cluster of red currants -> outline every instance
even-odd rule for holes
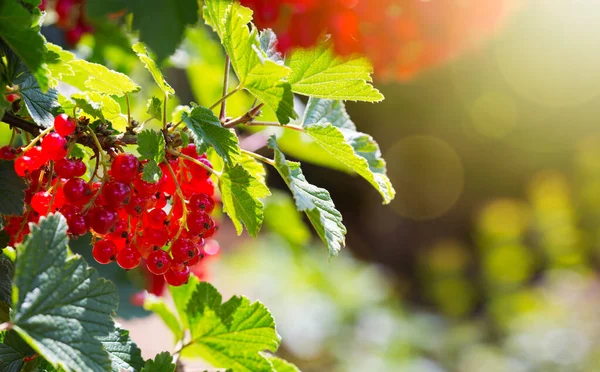
[[[241,0],[242,4],[254,9],[254,21],[258,28],[272,28],[278,36],[278,49],[284,53],[290,49],[312,47],[324,33],[331,35],[337,54],[363,53],[372,61],[379,76],[404,80],[425,69],[447,61],[480,39],[489,35],[501,24],[515,0],[441,1],[395,0],[333,0],[329,1],[307,0]]]
[[[86,19],[84,10],[85,0],[56,0],[54,7],[57,17],[56,26],[65,31],[65,37],[68,44],[72,46],[76,44],[84,34],[91,33],[93,29]],[[47,7],[48,0],[43,0],[40,4],[39,8],[44,11]]]
[[[212,166],[205,156],[198,154],[194,145],[189,145],[181,150],[187,159],[169,156],[166,163],[159,164],[163,174],[159,182],[153,183],[141,179],[145,161],[140,162],[133,154],[121,153],[114,155],[101,176],[94,174],[89,182],[83,178],[87,173],[87,168],[83,160],[67,157],[77,122],[62,113],[54,119],[54,132],[45,133],[39,146],[34,142],[22,149],[7,146],[0,148],[0,159],[13,160],[15,172],[26,180],[29,187],[26,191],[26,209],[23,215],[10,217],[6,219],[5,229],[11,238],[10,245],[18,244],[29,231],[28,222],[37,222],[40,216],[57,211],[65,216],[68,226],[68,233],[72,236],[79,236],[91,232],[93,239],[92,255],[100,264],[107,264],[115,260],[120,267],[128,270],[137,267],[144,259],[147,270],[155,275],[163,276],[168,284],[176,286],[186,283],[190,275],[190,269],[204,258],[205,241],[215,234],[217,227],[210,215],[215,206],[214,196],[214,186],[210,178]],[[93,182],[96,176],[102,181]]]

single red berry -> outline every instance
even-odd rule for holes
[[[211,227],[206,231],[202,234],[202,237],[206,239],[213,237],[216,233],[218,229],[218,224],[217,226],[213,219],[212,221],[211,219]]]
[[[54,162],[54,170],[59,177],[69,179],[75,177],[76,170],[76,166],[74,160],[62,158]]]
[[[129,202],[126,206],[125,204],[125,209],[128,214],[132,216],[139,216],[146,210],[147,200],[135,194],[130,197]]]
[[[141,242],[143,246],[148,246],[158,248],[162,247],[167,244],[168,238],[168,232],[165,225],[160,228],[145,228],[143,232],[143,238]]]
[[[16,173],[21,177],[25,177],[28,173],[32,171],[33,162],[29,157],[24,155],[15,160],[14,167]]]
[[[42,167],[47,161],[48,160],[41,146],[35,146],[25,151],[24,155],[29,157],[31,159],[32,163],[32,169],[38,169]]]
[[[196,211],[189,214],[186,221],[187,223],[187,227],[190,233],[194,235],[201,235],[212,227],[211,220],[209,215],[205,213]]]
[[[88,217],[89,222],[89,226],[97,233],[102,235],[107,234],[110,230],[116,223],[118,218],[117,213],[111,210],[104,208],[99,207],[95,207],[90,210]]]
[[[34,211],[35,211],[41,215],[46,215],[48,212],[49,206],[52,199],[52,194],[46,191],[41,191],[34,194],[31,200],[31,205]]]
[[[74,205],[70,204],[65,204],[60,208],[59,212],[68,220],[72,218],[74,216],[80,214],[81,211],[80,208]]]
[[[159,166],[163,174],[161,178],[158,183],[159,187],[159,191],[170,195],[174,195],[176,188],[175,182],[169,171],[168,167],[162,162]]]
[[[203,167],[195,163],[192,163],[190,167],[189,167],[192,174],[192,176],[197,182],[199,181],[203,181],[207,180],[210,176],[211,174],[212,173]],[[209,160],[204,158],[201,158],[197,160],[199,161],[199,162],[204,164],[207,168],[212,169],[212,164]]]
[[[162,250],[156,250],[149,254],[146,263],[147,269],[152,273],[156,275],[161,275],[165,274],[170,267],[171,263],[171,259],[169,255],[166,251]]]
[[[148,198],[154,195],[158,192],[159,187],[158,183],[151,183],[143,180],[139,174],[134,183],[134,188],[141,197]]]
[[[20,98],[21,97],[17,94],[11,93],[6,95],[6,100],[11,103]]]
[[[65,137],[75,132],[76,126],[76,122],[67,115],[65,114],[60,114],[55,117],[54,124],[54,128],[57,133],[64,137]]]
[[[115,260],[117,255],[117,248],[114,242],[107,239],[102,239],[97,241],[94,246],[92,250],[92,254],[96,261],[102,264],[107,264]]]
[[[138,174],[138,170],[140,164],[138,160],[135,156],[131,154],[121,153],[115,157],[112,163],[111,168],[111,172],[112,176],[115,180],[127,183],[131,182],[135,179]]]
[[[73,46],[77,44],[81,38],[85,33],[85,28],[82,24],[78,23],[74,27],[70,29],[65,32],[65,38],[67,41],[69,45]]]
[[[65,183],[64,187],[64,191],[66,200],[74,204],[78,205],[82,205],[88,200],[92,193],[90,187],[86,181],[80,178],[72,178]]]
[[[129,204],[131,196],[131,188],[125,183],[117,181],[109,182],[105,184],[102,190],[102,195],[106,203],[113,208],[117,208],[122,205],[126,205]]]
[[[118,252],[116,259],[118,265],[122,268],[128,270],[132,269],[138,266],[141,260],[141,256],[137,249],[130,247],[126,247]]]
[[[53,160],[58,160],[65,157],[67,154],[68,148],[68,144],[67,140],[58,133],[54,132],[46,135],[42,140],[42,149],[48,159]]]
[[[144,214],[143,217],[144,224],[153,227],[157,228],[161,228],[165,226],[165,222],[167,218],[167,214],[164,210],[160,209],[154,209]]]
[[[215,203],[212,197],[205,193],[201,193],[199,194],[194,194],[190,199],[189,204],[191,211],[200,211],[209,214],[214,210]]]
[[[88,231],[88,227],[86,219],[82,216],[78,214],[77,215],[73,215],[70,219],[67,219],[68,228],[68,232],[73,235],[77,236],[79,235],[83,235]]]
[[[14,152],[12,147],[8,146],[4,146],[0,148],[0,159],[3,160],[14,160],[16,156],[15,152]]]
[[[194,257],[189,260],[186,264],[187,266],[191,267],[197,265],[204,257],[204,255],[200,247],[200,245],[195,245],[196,253]]]
[[[75,167],[74,174],[75,177],[79,177],[83,176],[86,172],[87,171],[87,167],[84,162],[80,159],[72,159],[73,162]]]
[[[184,265],[182,271],[175,271],[171,267],[164,275],[165,281],[172,286],[180,286],[187,283],[189,279],[190,275],[190,268]]]
[[[173,258],[173,261],[179,263],[183,263],[187,262],[195,257],[198,253],[196,248],[193,242],[188,239],[184,238],[179,238],[173,242],[170,249],[170,252]]]

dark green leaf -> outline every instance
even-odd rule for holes
[[[61,367],[68,371],[108,371],[111,367],[111,359],[97,338],[107,336],[114,328],[112,317],[117,308],[118,298],[114,285],[99,276],[95,269],[90,268],[80,256],[67,257],[67,226],[65,218],[59,214],[53,214],[41,218],[38,225],[31,225],[31,233],[17,249],[20,253],[16,263],[15,278],[13,289],[18,295],[11,316],[15,330],[47,360],[56,367]]]
[[[142,175],[142,179],[147,182],[154,183],[158,182],[161,179],[162,175],[162,171],[161,169],[156,162],[152,159],[151,158],[144,166],[144,167]]]
[[[17,333],[13,331],[9,331],[4,335],[4,339],[0,345],[0,372],[20,372],[24,365],[23,358],[32,356],[35,352],[26,342],[22,340]]]
[[[26,184],[23,179],[16,174],[14,170],[14,163],[9,161],[0,161],[0,195],[3,195],[0,199],[0,214],[7,215],[21,215],[24,210],[24,204]]]
[[[261,227],[263,220],[263,204],[259,199],[270,195],[269,189],[265,185],[255,178],[241,165],[233,167],[226,167],[219,181],[219,185],[223,206],[223,211],[227,213],[233,222],[238,234],[242,232],[242,224],[245,225],[248,232],[251,236],[256,237]]]
[[[2,254],[0,256],[0,302],[6,303],[10,305],[12,301],[11,295],[12,291],[12,280],[14,272],[14,266],[12,262],[9,258]]]
[[[138,134],[138,151],[140,155],[140,160],[149,159],[154,160],[157,164],[163,161],[165,157],[165,141],[164,136],[160,133],[153,130],[147,129]]]
[[[240,150],[238,144],[238,139],[233,130],[222,127],[219,120],[212,111],[207,108],[200,106],[195,106],[189,114],[185,112],[182,113],[182,118],[184,122],[189,129],[196,145],[199,153],[205,153],[209,145],[213,147],[218,155],[229,165],[233,165],[237,164],[240,154]]]
[[[58,92],[54,89],[49,89],[46,94],[41,90],[37,80],[33,75],[27,73],[22,82],[19,83],[19,91],[34,122],[45,128],[52,126],[54,122],[54,118],[53,111],[59,106],[58,101]]]
[[[275,158],[275,166],[278,171],[292,192],[295,200],[297,209],[306,213],[317,233],[327,245],[331,256],[337,255],[341,249],[345,244],[345,235],[347,231],[342,222],[342,216],[335,206],[328,191],[308,183],[300,168],[300,164],[295,162],[287,161],[283,153],[278,148],[275,137],[271,137],[268,142],[268,146],[274,150]]]
[[[141,372],[174,372],[176,366],[172,363],[173,359],[169,352],[164,352],[157,354],[155,358],[147,360]]]
[[[148,100],[146,113],[148,113],[151,117],[152,118],[158,120],[158,121],[162,121],[162,114],[163,116],[162,107],[162,103],[157,97],[153,97]]]
[[[141,355],[141,351],[135,343],[131,339],[129,335],[129,331],[119,328],[117,328],[106,336],[98,337],[104,349],[109,353],[112,365],[112,372],[131,371],[139,371],[144,365],[144,361]]]

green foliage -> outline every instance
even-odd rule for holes
[[[189,114],[185,112],[182,113],[182,120],[190,130],[193,139],[199,153],[204,153],[211,145],[216,152],[227,164],[232,165],[237,164],[240,153],[238,142],[238,138],[232,130],[222,127],[220,121],[210,109],[200,106],[195,106]]]
[[[121,116],[121,110],[119,105],[113,98],[108,95],[90,91],[72,94],[71,97],[77,107],[81,109],[86,117],[93,121],[97,119],[104,121],[110,121],[114,128],[122,131],[126,128],[127,122],[125,118]],[[66,107],[63,104],[63,109]]]
[[[144,167],[142,175],[142,179],[147,182],[154,183],[158,182],[161,178],[163,173],[161,169],[155,161],[156,160],[150,160]]]
[[[284,60],[283,57],[276,47],[277,43],[277,38],[274,32],[270,29],[265,29],[260,32],[259,37],[260,44],[261,50],[263,50],[268,58],[273,61],[277,63],[283,64]]]
[[[35,352],[28,344],[21,339],[15,331],[9,331],[4,334],[2,342],[0,345],[0,372],[17,372],[21,371],[25,363],[23,359],[27,357],[31,357]]]
[[[98,337],[103,346],[104,350],[108,352],[111,360],[112,370],[114,372],[119,372],[125,370],[140,370],[144,365],[144,361],[141,355],[141,351],[129,336],[129,332],[121,328],[117,328],[106,336]]]
[[[247,24],[252,20],[252,12],[247,8],[242,7],[239,3],[226,0],[207,0],[205,4],[203,11],[205,21],[209,24],[218,35],[222,43],[240,82],[239,87],[245,89],[274,110],[280,122],[284,124],[296,117],[293,107],[293,96],[290,84],[285,79],[290,73],[290,69],[271,60],[267,56],[261,49],[256,27],[249,31]]]
[[[383,100],[383,95],[369,83],[371,79],[372,66],[366,58],[358,56],[344,57],[336,56],[330,45],[324,44],[311,49],[301,49],[294,51],[286,62],[292,71],[288,79],[292,87],[293,92],[304,95],[335,100],[348,100],[374,102]]]
[[[142,160],[149,159],[147,160],[152,160],[157,163],[161,163],[165,157],[165,141],[164,137],[161,133],[148,129],[143,131],[138,134],[138,152],[140,155],[139,159]]]
[[[245,227],[250,235],[256,237],[259,231],[263,221],[263,204],[260,199],[270,195],[270,191],[264,184],[254,177],[241,165],[231,167],[226,167],[219,181],[222,201],[223,205],[223,209],[229,216],[233,222],[238,234],[242,233],[242,223]]]
[[[146,113],[150,115],[152,119],[156,119],[157,120],[162,121],[163,112],[162,111],[162,103],[157,97],[153,97],[148,100],[147,109]]]
[[[21,77],[17,80],[17,84],[19,84],[19,91],[30,115],[35,123],[45,128],[52,126],[54,121],[54,117],[53,113],[58,106],[58,92],[54,89],[49,89],[45,94],[41,89],[38,82],[34,76],[28,73],[23,73]]]
[[[136,53],[146,68],[151,74],[157,84],[164,94],[170,96],[174,95],[175,91],[166,81],[162,73],[159,69],[156,63],[149,57],[148,52],[145,47],[143,43],[139,42],[134,44],[132,48]]]
[[[269,356],[268,359],[270,363],[271,363],[273,368],[273,372],[300,372],[300,370],[294,365],[280,358],[272,356]]]
[[[0,161],[0,195],[3,195],[0,199],[0,214],[5,215],[19,215],[23,213],[24,207],[25,192],[26,186],[25,181],[14,172],[13,162],[5,161]]]
[[[278,171],[292,192],[295,200],[297,209],[305,212],[311,222],[317,233],[326,244],[329,250],[331,257],[337,255],[345,243],[345,235],[347,231],[342,222],[342,216],[335,206],[328,191],[308,183],[300,168],[300,164],[295,162],[287,161],[283,153],[278,147],[276,142],[275,137],[271,137],[268,142],[269,147],[273,149],[275,153],[275,166]]]
[[[182,339],[184,335],[184,331],[183,326],[178,319],[174,313],[170,310],[165,302],[160,298],[156,296],[150,294],[145,297],[143,306],[145,310],[151,311],[157,314],[163,321],[171,331],[177,340]]]
[[[73,69],[73,76],[63,76],[61,80],[83,90],[88,89],[103,94],[114,95],[120,97],[128,93],[133,93],[138,92],[141,88],[126,75],[109,69],[102,65],[79,59],[74,59],[66,63]]]
[[[140,372],[174,372],[176,367],[172,362],[173,358],[168,352],[164,352],[157,354],[155,358],[147,360],[144,366]]]
[[[98,338],[106,336],[115,329],[111,317],[116,310],[118,299],[114,285],[103,279],[79,257],[67,257],[67,226],[65,218],[56,214],[40,218],[39,225],[32,225],[29,237],[17,248],[19,255],[16,265],[13,292],[14,303],[11,319],[18,334],[40,354],[54,366],[63,368],[68,371],[80,370],[103,371],[110,369],[111,361],[101,342]]]

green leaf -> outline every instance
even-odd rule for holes
[[[45,75],[47,71],[43,65],[46,52],[45,41],[39,32],[39,27],[32,27],[34,21],[31,13],[17,1],[0,1],[0,37],[12,50],[20,58],[37,81],[42,90],[47,90],[48,86],[48,80]]]
[[[260,182],[260,183],[265,184],[266,171],[262,163],[257,160],[249,155],[245,153],[241,153],[240,160],[239,158],[239,163],[249,174]]]
[[[80,108],[86,113],[90,120],[99,119],[103,121],[110,121],[115,129],[120,131],[124,131],[127,125],[127,121],[121,114],[121,110],[120,106],[113,98],[108,95],[87,91],[89,92],[76,93],[71,95],[71,98],[76,104]]]
[[[106,336],[98,337],[103,347],[109,354],[112,365],[112,372],[131,371],[139,371],[144,365],[144,361],[141,355],[141,351],[137,345],[132,341],[129,335],[129,331],[119,328],[117,328]]]
[[[268,359],[271,363],[273,368],[273,372],[300,372],[300,370],[294,365],[280,358],[273,356],[268,356]]]
[[[293,51],[286,64],[293,70],[288,79],[293,92],[304,95],[335,100],[348,100],[374,102],[381,101],[384,97],[379,91],[369,84],[372,80],[370,76],[372,69],[370,62],[364,57],[355,55],[347,57],[336,56],[328,42],[310,49],[300,49]]]
[[[23,358],[32,356],[35,352],[26,342],[22,340],[17,333],[13,331],[8,331],[4,336],[2,343],[0,343],[0,372],[20,372],[24,366],[24,362]]]
[[[16,174],[14,170],[14,163],[9,161],[0,161],[0,195],[3,195],[0,199],[0,214],[5,215],[19,215],[23,214],[24,208],[25,190],[27,187],[23,179]]]
[[[158,315],[172,332],[176,340],[181,340],[184,334],[184,330],[182,325],[179,321],[174,313],[173,313],[162,299],[156,296],[150,294],[145,298],[143,306],[145,310],[151,311]]]
[[[265,185],[255,178],[241,165],[233,167],[226,167],[219,181],[219,184],[223,206],[223,211],[228,214],[235,226],[238,236],[243,232],[242,224],[245,225],[248,232],[251,236],[256,237],[259,231],[263,221],[263,204],[259,199],[270,195],[269,189]]]
[[[317,233],[326,244],[329,250],[331,256],[336,256],[345,244],[345,235],[347,231],[342,222],[342,216],[335,206],[328,191],[308,183],[300,168],[300,164],[295,162],[287,161],[283,153],[278,148],[275,137],[271,137],[268,141],[268,146],[274,150],[275,158],[275,166],[278,171],[292,192],[295,200],[297,209],[306,213]]]
[[[270,29],[265,29],[259,33],[259,38],[261,50],[265,52],[267,58],[279,64],[283,64],[284,62],[283,56],[281,54],[277,49],[277,38],[275,33]]]
[[[142,62],[146,68],[151,74],[159,87],[166,95],[172,96],[175,92],[173,88],[166,82],[162,73],[158,67],[156,63],[149,55],[144,44],[139,42],[132,46],[132,48]]]
[[[79,88],[87,88],[103,94],[114,95],[121,97],[126,94],[140,91],[140,86],[135,83],[126,75],[109,69],[102,65],[79,59],[76,59],[69,62],[74,72],[74,76],[63,76],[63,81]]]
[[[207,0],[204,5],[203,13],[206,23],[210,25],[218,35],[231,61],[232,66],[239,79],[240,87],[246,89],[257,98],[273,109],[281,123],[285,124],[296,117],[293,107],[293,96],[290,84],[285,79],[290,73],[290,69],[269,59],[261,47],[255,26],[251,32],[247,25],[252,20],[252,11],[242,6],[237,2],[232,2],[228,0]]]
[[[45,128],[52,126],[54,122],[54,117],[53,112],[58,106],[58,92],[54,89],[49,89],[46,93],[42,92],[37,80],[33,75],[27,73],[25,75],[19,84],[19,91],[30,115],[35,123]]]
[[[271,363],[260,353],[266,350],[275,352],[279,346],[280,340],[276,332],[274,320],[266,307],[259,302],[250,303],[246,297],[233,297],[224,304],[218,291],[210,284],[204,282],[198,284],[187,306],[187,312],[190,325],[191,338],[194,343],[194,350],[204,359],[216,367],[230,369],[234,372],[241,371],[272,372]]]
[[[190,142],[189,135],[184,131],[179,131],[182,143],[182,147],[186,147],[188,146]]]
[[[289,195],[281,192],[274,192],[273,195],[265,200],[265,223],[269,230],[279,235],[291,244],[301,246],[306,244],[310,240],[311,234],[302,220],[302,216],[296,208],[293,201]]]
[[[11,260],[3,254],[0,254],[0,301],[11,305],[12,281],[14,270],[14,266]]]
[[[151,117],[152,118],[158,120],[158,121],[162,121],[162,103],[157,97],[153,97],[148,100],[146,113],[150,115]]]
[[[164,136],[160,133],[149,129],[147,129],[138,134],[138,151],[140,155],[139,159],[142,160],[147,159],[151,159],[158,163],[162,162],[165,157],[165,141]]]
[[[106,336],[115,328],[111,317],[117,309],[118,297],[114,285],[99,276],[95,269],[90,268],[80,256],[67,257],[67,226],[65,218],[59,214],[52,214],[41,218],[38,225],[31,225],[31,233],[17,249],[19,254],[16,264],[13,298],[16,299],[11,316],[16,331],[41,355],[54,366],[63,368],[67,371],[108,371],[111,367],[111,360],[97,337]]]
[[[161,169],[155,161],[156,160],[150,159],[144,166],[142,175],[142,179],[147,182],[153,183],[157,183],[161,178],[163,173]]]
[[[343,103],[311,98],[309,102],[303,123],[306,133],[320,146],[335,158],[344,164],[348,169],[357,173],[368,181],[382,196],[385,204],[390,203],[395,196],[395,191],[386,173],[386,163],[382,156],[378,145],[371,136],[358,132],[346,112]]]
[[[197,285],[200,281],[195,275],[191,275],[189,280],[187,284],[177,287],[169,286],[169,289],[178,314],[181,321],[185,329],[189,329],[189,324],[186,311],[188,303]]]
[[[190,113],[182,112],[182,119],[191,132],[191,135],[197,147],[198,153],[205,153],[209,145],[213,147],[218,155],[229,165],[233,165],[237,164],[240,154],[240,150],[238,144],[238,139],[233,130],[222,127],[220,121],[210,109],[201,106],[197,106],[192,109]]]
[[[47,67],[52,78],[50,86],[56,86],[59,80],[63,80],[63,77],[74,75],[73,67],[68,63],[76,58],[73,53],[64,50],[60,47],[51,43],[46,43],[48,50],[46,58]]]
[[[169,352],[165,351],[156,355],[156,356],[153,360],[151,359],[147,360],[144,366],[140,372],[175,372],[176,365],[172,363],[173,359]]]

